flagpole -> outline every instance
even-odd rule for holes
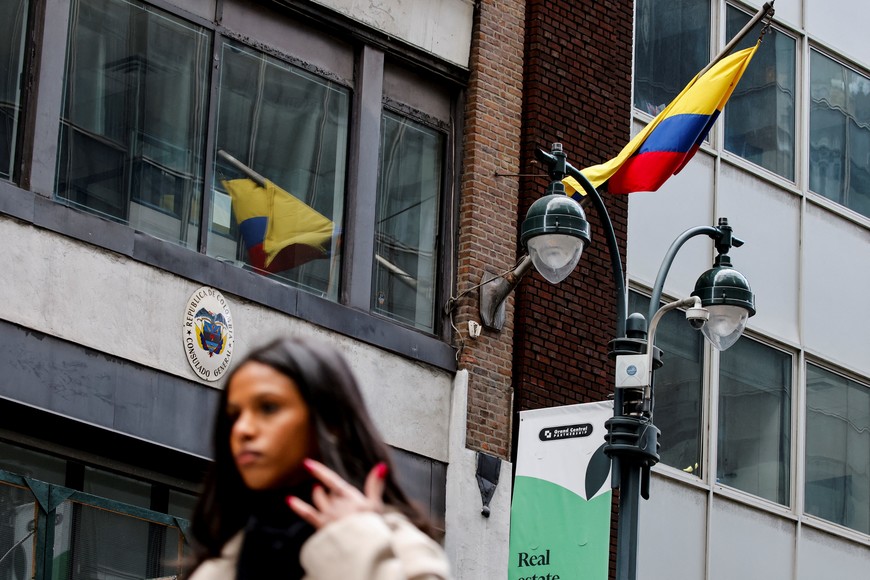
[[[265,187],[266,179],[261,175],[232,156],[223,150],[218,150],[218,155],[230,164],[255,182],[261,187]]]
[[[770,2],[766,2],[752,18],[720,52],[695,78],[699,78],[717,63],[730,54],[736,45],[746,37],[755,25],[769,14],[771,18],[775,12],[773,5],[776,0],[771,0]]]

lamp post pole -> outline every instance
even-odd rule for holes
[[[734,236],[726,220],[721,218],[718,226],[701,226],[687,230],[674,241],[664,259],[655,281],[648,318],[638,313],[628,315],[626,278],[613,225],[599,192],[578,169],[569,164],[560,144],[554,144],[551,154],[539,149],[536,157],[547,166],[551,182],[548,192],[553,193],[562,186],[561,182],[567,174],[578,181],[596,210],[603,228],[609,251],[616,298],[616,338],[610,342],[608,356],[617,362],[616,385],[614,396],[614,416],[606,422],[607,431],[605,452],[611,459],[612,487],[620,489],[617,531],[616,580],[637,580],[637,562],[639,498],[649,499],[650,468],[659,461],[659,430],[653,423],[653,371],[661,365],[660,352],[654,344],[656,326],[664,313],[675,308],[688,307],[687,316],[696,328],[703,327],[710,313],[705,307],[736,306],[744,311],[739,328],[722,339],[704,333],[719,350],[729,347],[741,333],[747,317],[754,314],[754,298],[745,279],[732,268],[727,253],[732,246],[739,247],[744,243]],[[659,308],[665,279],[677,253],[685,242],[699,234],[712,238],[719,254],[712,269],[701,276],[691,298],[674,302]],[[645,382],[624,381],[620,370],[635,363],[642,366]],[[651,320],[648,340],[646,320]]]

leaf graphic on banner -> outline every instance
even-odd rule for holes
[[[587,501],[594,497],[598,492],[607,479],[608,475],[610,474],[611,464],[610,458],[605,454],[604,450],[605,444],[602,444],[593,454],[588,465],[586,475],[586,497]]]

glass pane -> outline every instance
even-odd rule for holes
[[[718,463],[716,481],[784,505],[788,505],[790,488],[791,402],[792,359],[790,355],[744,337],[733,346],[720,354]]]
[[[810,60],[811,76],[810,131],[810,186],[811,190],[866,216],[870,216],[870,79],[812,50]]]
[[[65,502],[57,510],[64,513],[64,520],[70,523],[58,536],[63,538],[62,545],[55,547],[55,562],[52,577],[56,580],[106,580],[151,579],[177,576],[180,572],[180,561],[184,554],[184,544],[179,529],[103,508],[72,502]]]
[[[658,114],[710,60],[711,10],[709,1],[687,0],[637,0],[636,5],[636,18],[634,107],[652,115]]]
[[[381,163],[376,216],[373,310],[394,319],[430,332],[434,331],[434,311],[438,221],[443,163],[444,136],[440,133],[392,113],[384,112],[382,119]]]
[[[83,490],[87,493],[108,498],[148,509],[151,505],[151,485],[145,482],[91,467],[86,467],[84,475],[84,486]]]
[[[265,275],[271,275],[311,292],[336,300],[339,288],[340,250],[348,143],[349,90],[237,43],[225,43],[223,47],[217,137],[217,150],[225,152],[279,188],[256,188],[247,175],[218,154],[216,161],[212,221],[209,233],[209,254],[223,260],[253,269]]]
[[[795,40],[772,28],[767,33],[724,110],[725,118],[725,146],[727,150],[788,179],[793,180],[795,167],[795,79],[796,47]],[[727,36],[730,41],[750,20],[751,16],[729,5],[727,15]],[[762,26],[760,22],[734,49],[739,50],[752,46],[756,43]]]
[[[72,3],[64,101],[61,128],[57,196],[63,200],[158,237],[192,247],[197,245],[203,170],[202,161],[210,53],[210,40],[206,31],[144,4],[119,0],[77,0]]]
[[[0,178],[11,179],[15,160],[16,141],[18,137],[21,102],[21,83],[23,75],[25,36],[29,6],[28,0],[0,0],[0,22],[4,23],[4,32],[0,37]]]
[[[807,364],[805,512],[851,528],[870,535],[870,388],[815,366]]]
[[[65,484],[66,466],[66,461],[62,459],[36,451],[16,446],[0,441],[0,469],[8,471],[21,476],[61,485]]]
[[[169,507],[168,514],[190,520],[196,504],[198,500],[198,496],[194,494],[184,492],[170,489],[169,492]]]
[[[37,542],[36,519],[38,515],[38,505],[29,489],[23,488],[0,482],[0,580],[21,580],[33,578],[33,557]]]
[[[663,366],[654,372],[654,424],[661,430],[660,451],[661,463],[702,477],[702,449],[703,343],[703,336],[687,324],[683,311],[670,311],[660,321],[656,334],[656,346],[662,350]],[[646,318],[649,307],[649,299],[632,291],[629,296],[629,312],[641,312]]]

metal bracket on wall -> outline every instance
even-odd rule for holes
[[[491,512],[489,505],[498,484],[501,464],[501,460],[497,457],[480,452],[477,452],[477,466],[476,475],[481,495],[482,503],[481,515],[488,518]]]

